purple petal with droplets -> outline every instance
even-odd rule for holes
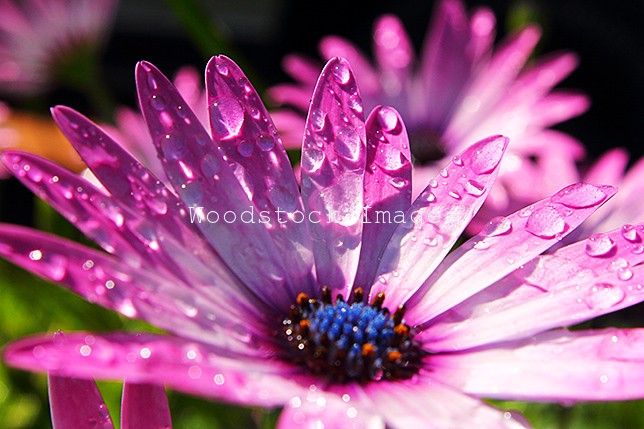
[[[321,75],[315,90],[308,115],[302,153],[302,195],[308,216],[313,216],[310,225],[319,285],[327,285],[333,292],[347,296],[354,281],[359,259],[362,229],[363,199],[363,181],[366,160],[365,133],[362,103],[351,68],[345,60],[335,58],[328,62]]]
[[[263,352],[250,343],[253,338],[265,335],[264,328],[258,328],[266,316],[261,314],[261,310],[245,303],[238,294],[220,288],[214,289],[207,297],[186,285],[157,273],[129,266],[106,254],[60,238],[22,227],[2,225],[0,229],[0,255],[44,278],[61,284],[89,301],[117,311],[126,316],[141,318],[156,326],[186,337],[200,340],[234,352],[256,355]]]
[[[167,396],[163,385],[141,384],[132,383],[125,381],[123,389],[121,412],[121,429],[138,429],[142,428],[157,429],[171,429],[172,427],[169,405]]]
[[[298,284],[293,278],[304,278],[308,273],[290,272],[284,267],[284,255],[280,253],[265,225],[259,222],[259,212],[263,209],[255,207],[249,174],[244,167],[236,163],[231,167],[218,144],[213,141],[167,78],[150,63],[139,63],[136,70],[137,86],[141,108],[166,173],[174,188],[191,212],[191,219],[226,263],[257,296],[269,305],[286,310],[296,297],[289,296],[294,287],[304,288],[313,282]],[[224,121],[232,131],[241,128],[243,106],[231,98]],[[162,97],[164,109],[159,110],[153,101]],[[247,221],[241,221],[244,212],[248,212],[245,217]]]
[[[558,401],[564,403],[575,401],[623,400],[641,398],[644,394],[644,329],[607,329],[605,330],[570,332],[566,330],[551,331],[520,342],[512,342],[503,347],[478,349],[467,353],[439,354],[431,356],[432,374],[437,378],[471,395],[493,398],[511,398],[530,401]]]
[[[383,254],[378,271],[378,279],[372,288],[371,296],[384,291],[386,297],[386,305],[390,308],[395,308],[404,303],[431,274],[456,241],[464,229],[483,203],[496,177],[503,152],[508,142],[505,137],[494,136],[472,145],[450,163],[425,189],[407,211],[404,222],[397,225],[392,237]]]
[[[4,359],[11,366],[32,371],[48,371],[54,375],[112,380],[125,378],[129,383],[158,384],[163,383],[175,390],[236,403],[269,407],[283,405],[294,395],[304,394],[313,380],[309,378],[302,381],[289,365],[270,359],[232,359],[216,354],[201,343],[165,335],[117,333],[103,335],[77,332],[63,335],[29,337],[10,344],[4,351]]]
[[[363,226],[361,255],[355,285],[363,288],[364,292],[368,297],[370,287],[374,280],[380,257],[396,226],[396,216],[402,217],[411,204],[411,157],[407,132],[400,116],[392,107],[377,107],[370,115],[366,124],[367,148],[367,160],[364,184],[364,205],[367,211]]]
[[[575,184],[564,189],[554,196],[531,205],[507,217],[511,227],[506,233],[494,234],[485,229],[447,256],[438,269],[429,277],[418,291],[407,303],[410,309],[407,314],[408,321],[415,324],[422,324],[491,285],[523,264],[534,258],[560,240],[588,217],[608,198],[616,192],[615,188],[608,186],[594,187],[594,203],[588,198],[586,187]],[[561,204],[561,195],[565,195],[566,204]]]
[[[206,70],[206,79],[211,129],[214,140],[220,142],[220,148],[224,153],[229,164],[236,163],[241,169],[253,173],[248,175],[248,187],[253,190],[252,201],[256,208],[262,210],[270,221],[270,225],[266,224],[272,239],[283,259],[287,272],[292,275],[294,284],[299,286],[314,283],[308,276],[313,270],[313,255],[301,249],[311,249],[311,241],[306,222],[301,222],[293,216],[304,212],[298,186],[288,158],[271,119],[260,98],[243,73],[235,63],[225,56],[211,58]],[[237,129],[237,123],[231,127],[231,123],[236,121],[240,124]],[[294,294],[301,292],[299,288]]]
[[[114,427],[107,408],[99,391],[94,381],[90,379],[81,379],[57,376],[49,374],[48,378],[49,398],[53,429],[68,429],[72,428],[83,429],[113,429]]]

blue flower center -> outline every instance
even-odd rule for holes
[[[297,299],[297,303],[291,306],[291,315],[282,322],[282,331],[287,344],[286,360],[293,361],[306,367],[312,372],[325,378],[331,383],[343,383],[351,381],[365,382],[382,380],[407,379],[417,373],[420,366],[421,350],[414,342],[412,330],[403,321],[404,307],[400,307],[392,314],[387,308],[383,308],[384,294],[378,294],[371,304],[363,303],[363,293],[360,288],[356,289],[351,303],[345,302],[340,294],[333,303],[329,290],[324,287],[320,301],[310,298],[305,294],[300,294]]]

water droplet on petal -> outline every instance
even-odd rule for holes
[[[457,155],[452,158],[453,165],[454,164],[458,166],[463,166],[464,164],[462,158],[459,156]]]
[[[394,177],[389,179],[389,183],[393,186],[397,188],[402,188],[408,184],[408,181],[402,178],[398,177]]]
[[[308,148],[303,150],[302,157],[302,168],[309,172],[315,172],[320,169],[325,159],[325,153],[319,149],[313,148]]]
[[[327,116],[325,112],[321,110],[316,110],[310,113],[309,122],[312,126],[313,130],[317,132],[321,131],[324,128]]]
[[[334,147],[336,153],[342,157],[354,162],[359,159],[361,152],[361,146],[362,146],[360,137],[354,128],[344,127],[336,133],[336,141]]]
[[[259,136],[257,140],[257,145],[262,151],[267,152],[273,149],[275,145],[275,140],[272,138],[268,136]]]
[[[442,177],[446,178],[449,177],[449,172],[444,168],[442,169],[441,169],[439,173]]]
[[[625,297],[624,291],[620,288],[608,283],[598,283],[591,287],[587,295],[583,300],[590,310],[607,310],[615,306],[623,301]]]
[[[615,245],[615,243],[611,238],[604,234],[594,234],[586,240],[585,252],[590,256],[603,256],[607,254],[612,250]]]
[[[640,254],[644,253],[644,245],[638,244],[636,245],[634,245],[631,250],[631,253],[636,254]]]
[[[221,139],[225,139],[238,136],[244,121],[244,109],[238,100],[231,98],[222,98],[213,103],[210,110],[211,124],[213,131],[214,137]]]
[[[505,234],[510,232],[512,228],[512,224],[510,219],[502,216],[498,216],[490,220],[485,226],[481,232],[482,235],[487,236],[497,236]]]
[[[461,199],[461,195],[455,190],[450,190],[448,193],[448,195],[455,199],[459,200]]]
[[[478,197],[484,194],[485,190],[484,186],[478,182],[472,179],[471,179],[466,182],[464,186],[465,192],[473,196]]]
[[[633,278],[634,274],[632,270],[628,268],[619,268],[617,271],[617,276],[620,280],[625,281],[631,280]]]
[[[622,226],[621,230],[621,234],[624,239],[630,242],[639,242],[641,239],[638,234],[637,230],[634,226],[629,224],[626,224]]]
[[[551,199],[552,202],[563,204],[572,208],[585,208],[595,206],[604,201],[607,197],[606,193],[600,188],[591,184],[581,183],[575,183],[577,184],[570,185],[553,195]]]
[[[235,176],[245,192],[251,202],[254,196],[254,188],[249,174],[247,170],[241,165],[237,163],[232,163],[230,166]]]
[[[221,162],[219,158],[211,154],[206,154],[201,161],[201,170],[203,174],[207,177],[212,178],[220,172],[221,166]]]
[[[217,64],[216,64],[215,68],[219,74],[223,76],[227,76],[229,72],[229,71],[228,67],[225,64],[219,63]]]
[[[332,72],[333,76],[338,83],[343,85],[348,83],[351,77],[351,74],[349,69],[346,65],[342,63],[338,63],[338,64],[334,66]]]
[[[164,100],[161,96],[157,95],[153,95],[150,100],[150,104],[155,110],[160,111],[164,110],[166,107],[165,101]]]
[[[545,206],[538,208],[530,214],[526,222],[525,229],[529,232],[538,237],[548,239],[552,238],[566,230],[566,224],[561,214],[552,206]]]
[[[383,130],[389,132],[395,130],[398,125],[398,117],[394,109],[385,105],[384,107],[380,108],[378,112],[378,120]]]
[[[246,140],[243,140],[238,144],[237,149],[238,153],[242,156],[245,157],[249,157],[253,154],[254,148],[254,144]]]
[[[500,162],[507,139],[503,138],[495,138],[480,145],[471,160],[471,168],[474,173],[479,174],[486,174],[492,172],[497,167]]]
[[[375,162],[385,171],[396,171],[404,167],[408,162],[402,153],[395,147],[391,145],[381,145],[377,153],[375,158]]]

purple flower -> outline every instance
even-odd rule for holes
[[[19,1],[11,0],[1,0],[0,5],[0,61],[0,91],[4,93],[21,94],[35,94],[44,91],[48,86],[58,66],[80,51],[91,51],[101,44],[110,26],[117,7],[117,0],[50,0],[46,1],[32,0]]]
[[[378,107],[364,120],[362,103],[353,73],[345,59],[334,58],[326,65],[313,94],[303,143],[301,190],[270,117],[247,78],[231,60],[222,56],[211,59],[205,75],[212,139],[169,80],[149,63],[139,63],[136,72],[140,106],[171,188],[166,186],[88,119],[67,107],[54,108],[54,118],[105,188],[100,189],[48,161],[23,152],[4,153],[5,164],[23,182],[101,246],[107,253],[21,226],[0,225],[0,255],[33,272],[63,285],[88,300],[158,326],[169,334],[79,333],[22,339],[6,347],[5,360],[16,367],[71,377],[125,379],[133,383],[164,384],[182,391],[240,404],[267,407],[285,406],[278,427],[395,427],[524,427],[521,417],[489,407],[480,397],[543,401],[617,400],[644,397],[644,332],[639,329],[570,331],[563,328],[644,300],[640,283],[644,254],[618,230],[606,234],[613,242],[611,252],[597,257],[579,242],[548,255],[540,254],[563,238],[616,192],[612,187],[577,183],[508,216],[491,221],[479,235],[450,251],[491,190],[508,140],[494,135],[467,147],[439,172],[415,201],[411,200],[411,159],[406,131],[399,114],[391,107]],[[633,232],[641,240],[644,224]]]
[[[109,412],[96,385],[93,380],[72,378],[53,375],[48,376],[50,405],[53,429],[64,429],[68,428],[85,429],[93,428],[102,429],[110,429],[114,428]],[[168,429],[172,427],[167,398],[163,387],[158,385],[135,384],[126,382],[123,388],[123,394],[121,406],[121,429],[151,428],[158,429]]]
[[[421,57],[416,59],[412,44],[401,22],[395,16],[385,15],[377,21],[373,32],[375,65],[356,46],[338,36],[329,36],[320,41],[319,50],[325,60],[335,56],[347,58],[355,70],[367,112],[378,105],[390,105],[398,110],[408,127],[415,165],[424,167],[415,169],[414,195],[418,194],[443,165],[473,142],[494,134],[502,134],[510,138],[510,145],[504,159],[496,186],[491,192],[480,216],[470,225],[470,232],[479,232],[483,220],[501,214],[506,215],[528,204],[548,196],[574,181],[576,170],[575,162],[584,154],[581,145],[568,135],[548,127],[583,113],[589,106],[587,97],[578,93],[552,89],[577,66],[577,57],[571,53],[556,53],[539,59],[527,66],[528,60],[540,37],[540,30],[535,26],[529,26],[506,39],[495,49],[493,45],[495,20],[489,9],[479,8],[469,18],[460,0],[442,0],[438,4],[421,51]],[[296,84],[282,84],[271,89],[269,94],[274,101],[306,111],[319,68],[315,61],[293,54],[285,58],[284,69],[296,80]],[[287,146],[299,146],[304,123],[303,115],[287,110],[275,112],[273,116]]]

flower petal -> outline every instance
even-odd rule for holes
[[[351,68],[345,60],[334,58],[327,63],[314,92],[308,116],[302,152],[302,195],[309,220],[319,284],[328,286],[332,292],[348,295],[354,280],[359,259],[362,229],[363,199],[363,181],[366,159],[365,133],[362,103]]]
[[[207,296],[184,284],[153,272],[129,266],[106,254],[66,240],[37,231],[18,226],[2,225],[0,229],[0,255],[44,278],[61,284],[89,301],[117,311],[126,316],[141,318],[162,329],[212,344],[231,351],[253,355],[266,353],[250,343],[252,338],[264,330],[257,325],[267,316],[261,314],[261,308],[254,308],[241,295],[225,289],[213,288]]]
[[[412,44],[400,20],[395,15],[384,15],[376,21],[373,35],[374,47],[374,52],[379,69],[381,85],[386,100],[393,99],[399,100],[397,105],[403,106],[408,102],[403,100],[399,97],[408,94],[411,89],[413,68],[416,60]]]
[[[129,383],[127,380],[124,384],[123,391],[121,411],[121,429],[137,429],[141,428],[160,429],[171,429],[172,427],[170,412],[167,396],[164,387],[160,385]]]
[[[644,397],[644,329],[607,329],[606,330],[570,332],[565,330],[551,331],[523,341],[507,343],[506,347],[488,348],[464,353],[432,355],[432,375],[467,393],[483,397],[535,401],[556,401],[564,403],[593,400],[626,400]]]
[[[200,342],[194,342],[176,337],[151,334],[135,334],[117,333],[100,335],[78,332],[69,334],[58,333],[53,336],[38,336],[22,339],[7,346],[4,353],[5,362],[15,367],[32,371],[48,371],[55,375],[112,380],[125,378],[129,383],[150,384],[165,384],[169,387],[187,393],[200,395],[234,403],[270,407],[287,403],[292,397],[308,390],[312,380],[299,380],[292,367],[274,360],[229,358],[214,353]]]
[[[206,69],[206,82],[211,129],[214,139],[220,143],[220,147],[231,166],[234,162],[243,170],[254,173],[248,175],[248,187],[253,190],[252,202],[265,216],[265,224],[274,243],[282,255],[285,267],[298,289],[293,291],[295,295],[302,291],[300,286],[312,284],[313,255],[303,249],[311,249],[311,241],[306,222],[302,222],[293,216],[303,215],[303,208],[298,185],[288,158],[269,114],[259,96],[238,66],[226,56],[218,56],[211,59]],[[242,109],[241,124],[236,133],[230,133],[228,111],[231,105]],[[303,290],[309,294],[313,290]]]
[[[589,239],[563,248],[551,255],[543,255],[518,269],[510,275],[435,319],[418,337],[432,352],[468,349],[496,342],[523,338],[552,328],[576,324],[644,301],[644,291],[641,285],[644,268],[644,250],[642,239],[644,235],[644,224],[593,236]]]
[[[260,208],[253,203],[254,193],[248,171],[238,163],[229,164],[219,144],[213,141],[167,78],[150,63],[139,63],[136,70],[137,87],[141,109],[169,180],[191,212],[191,219],[226,263],[240,278],[243,282],[268,304],[284,310],[295,300],[295,296],[290,296],[295,287],[303,288],[310,283],[297,284],[296,278],[302,279],[305,273],[297,272],[290,273],[285,266],[284,255],[277,248],[266,226],[260,222]],[[233,136],[238,132],[244,121],[244,108],[237,100],[231,99],[229,104],[222,106],[222,134],[226,126]]]
[[[316,429],[324,427],[342,429],[353,429],[357,428],[372,429],[385,429],[384,421],[378,416],[373,414],[355,401],[349,399],[350,395],[345,394],[343,400],[337,395],[317,390],[309,391],[306,395],[295,396],[287,403],[280,415],[277,425],[277,429]]]
[[[403,216],[409,207],[411,200],[411,157],[407,132],[400,116],[392,107],[378,107],[370,114],[366,124],[367,148],[367,162],[364,183],[364,204],[366,215],[363,220],[362,247],[355,285],[362,287],[364,292],[368,296],[370,287],[373,282],[380,257],[396,226],[396,215]]]
[[[608,186],[600,186],[578,183],[565,188],[546,200],[542,200],[507,217],[495,218],[479,233],[446,257],[440,266],[407,303],[409,307],[407,318],[415,324],[422,324],[484,289],[549,248],[570,232],[616,192],[615,188]]]
[[[491,39],[490,35],[494,33],[494,18],[492,14],[478,15],[476,22],[477,26],[473,28],[469,26],[467,15],[462,2],[447,0],[438,3],[433,15],[431,24],[425,40],[422,57],[422,71],[421,75],[424,80],[424,98],[432,101],[421,108],[429,110],[425,118],[431,120],[426,125],[433,129],[442,130],[447,124],[455,103],[462,89],[470,77],[478,55],[489,49],[489,42],[479,44],[477,49],[471,49],[477,45],[477,41]]]
[[[94,381],[90,379],[80,379],[48,374],[49,395],[52,423],[53,429],[84,428],[113,429],[114,427],[109,412]]]
[[[506,138],[499,136],[494,136],[472,145],[459,156],[455,156],[451,163],[432,181],[411,206],[406,214],[404,223],[398,223],[390,241],[385,249],[377,272],[378,278],[371,291],[372,297],[381,292],[386,294],[386,305],[390,308],[395,308],[404,303],[430,275],[451,248],[482,204],[496,177],[500,161],[508,142]]]
[[[452,429],[468,427],[484,429],[513,428],[525,428],[529,427],[520,415],[497,410],[444,384],[432,375],[426,374],[420,374],[416,383],[401,382],[385,383],[372,383],[365,387],[366,391],[373,403],[377,405],[377,410],[385,419],[387,426],[396,429],[418,428],[439,429]]]

